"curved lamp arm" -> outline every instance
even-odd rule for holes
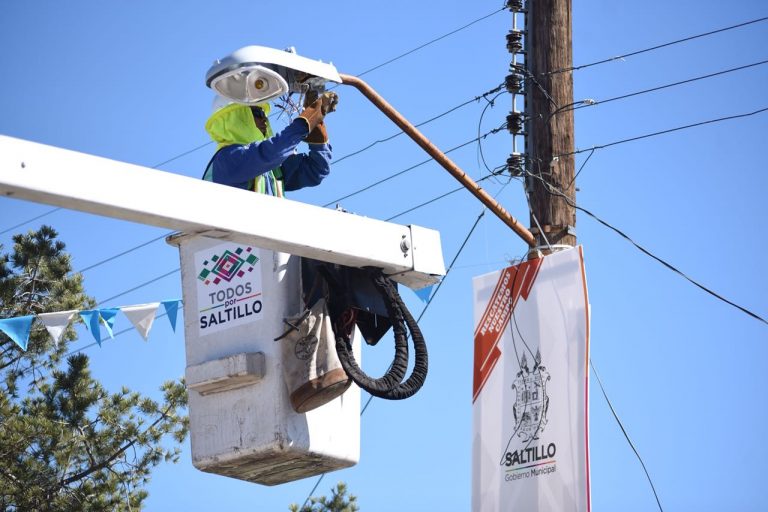
[[[340,74],[343,84],[350,85],[356,88],[365,96],[381,111],[455,178],[519,236],[531,247],[536,245],[535,239],[532,233],[522,225],[477,183],[433,144],[413,125],[398,112],[382,97],[365,82],[359,78],[351,75]]]

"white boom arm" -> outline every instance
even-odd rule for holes
[[[434,284],[445,271],[438,231],[414,226],[399,225],[285,199],[268,196],[140,166],[0,135],[0,194],[7,196],[180,231],[185,233],[232,241],[353,267],[371,266],[381,268],[395,280],[414,289]]]

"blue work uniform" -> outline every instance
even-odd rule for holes
[[[296,148],[308,135],[308,124],[303,118],[297,118],[278,134],[274,135],[268,121],[266,135],[257,127],[249,106],[239,104],[231,104],[213,113],[206,123],[206,130],[214,141],[218,142],[218,149],[205,171],[204,179],[218,183],[281,197],[284,192],[317,185],[329,174],[332,155],[330,144],[308,144],[310,150],[306,153],[297,153]],[[266,114],[269,110],[268,104],[260,104]]]

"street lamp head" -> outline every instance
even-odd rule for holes
[[[313,60],[297,55],[292,48],[284,51],[260,46],[246,46],[223,58],[215,61],[206,74],[206,85],[219,94],[236,102],[251,105],[264,102],[290,92],[306,93],[310,90],[323,91],[327,81],[341,83],[341,78],[332,64]]]

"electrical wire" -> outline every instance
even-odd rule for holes
[[[660,511],[664,512],[658,495],[649,473],[643,460],[629,436],[623,424],[619,418],[609,398],[608,397],[598,373],[590,357],[590,365],[595,376],[604,398],[606,401],[614,418],[618,424],[625,438],[634,452],[642,467],[653,492],[655,498]]]
[[[408,213],[433,203],[448,196],[466,189],[463,185],[459,187],[451,190],[408,209],[394,215],[384,220],[390,221]],[[479,183],[493,177],[497,176],[498,174],[492,171],[491,173],[478,179],[475,183]]]
[[[759,321],[768,325],[768,320],[744,307],[737,304],[725,298],[692,278],[674,266],[663,259],[657,256],[644,247],[639,244],[621,230],[603,220],[588,210],[575,204],[571,198],[541,177],[531,173],[527,173],[527,175],[539,180],[545,185],[545,189],[549,193],[564,198],[567,203],[572,207],[588,215],[604,226],[615,232],[634,246],[643,253],[660,263],[667,268],[682,277],[701,290],[727,304],[741,311],[751,317]]]
[[[482,94],[460,104],[444,112],[424,121],[414,125],[416,127],[420,127],[447,115],[471,103],[479,101],[489,95],[500,91],[505,86],[502,84]],[[334,161],[334,166],[348,158],[361,153],[377,145],[377,144],[386,142],[395,138],[403,134],[403,130],[385,138],[377,140],[362,148],[339,158]]]
[[[215,142],[212,140],[207,142],[196,147],[181,153],[171,158],[153,166],[150,168],[156,169],[160,167],[176,160],[194,152],[209,146]]]
[[[493,108],[495,105],[495,100],[506,91],[502,91],[495,95],[492,99],[488,100],[488,97],[483,97],[486,99],[487,103],[483,109],[479,118],[477,129],[478,140],[477,141],[478,158],[479,162],[477,163],[482,163],[486,170],[492,172],[487,163],[482,149],[481,130],[483,117],[489,108]]]
[[[161,275],[144,282],[134,287],[119,293],[106,299],[100,300],[97,305],[101,305],[105,303],[125,295],[129,293],[137,290],[171,275],[180,271],[180,267],[175,269]]]
[[[358,77],[365,75],[382,67],[392,63],[402,58],[441,40],[465,29],[477,23],[505,10],[505,7],[504,7],[474,20],[460,27],[427,42],[384,62],[357,74]]]
[[[25,225],[36,220],[55,212],[64,208],[60,207],[57,207],[43,213],[25,221],[14,226],[12,226],[2,231],[0,231],[0,235],[7,233]]]
[[[603,100],[587,99],[577,101],[553,111],[547,118],[545,124],[548,124],[555,115],[562,113],[612,102],[650,93],[669,88],[723,75],[734,72],[766,64],[768,63],[768,59],[760,61],[699,76],[646,89],[608,98]]]
[[[429,158],[395,173],[357,190],[322,205],[324,207],[329,207],[339,203],[341,201],[349,198],[371,189],[390,180],[428,163],[433,161],[433,158]],[[476,137],[459,145],[444,151],[445,155],[452,152],[474,143],[481,139],[483,139],[490,135],[497,133],[505,128],[506,123],[499,127],[494,129],[493,129],[478,137]]]
[[[526,80],[531,80],[534,84],[551,104],[552,104],[557,112],[561,107],[557,103],[552,97],[549,92],[536,78],[530,71],[527,66],[521,65],[514,65],[516,66],[511,66],[511,70],[523,73],[527,77]]]
[[[633,137],[587,148],[557,155],[553,158],[579,154],[584,152],[596,150],[643,139],[665,134],[682,130],[719,122],[752,116],[761,113],[768,111],[767,107],[750,112],[723,117],[673,128]]]
[[[717,29],[661,44],[635,51],[612,57],[581,65],[551,71],[544,74],[554,74],[579,70],[598,65],[618,60],[663,48],[700,38],[761,22],[768,20],[768,17],[762,17],[741,23]]]
[[[565,188],[569,190],[570,187],[575,181],[578,176],[582,171],[586,165],[587,163],[593,155],[595,151],[596,150],[592,150],[584,161],[581,165],[578,170],[575,174],[573,178]]]
[[[90,265],[76,272],[81,274],[87,271],[109,262],[128,254],[132,252],[148,245],[152,243],[166,238],[174,232],[169,232],[145,242],[114,255],[100,261],[96,263]]]
[[[768,59],[757,62],[699,76],[688,79],[659,86],[601,100],[590,99],[581,101],[574,104],[570,110],[575,110],[583,108],[590,107],[610,102],[620,100],[661,90],[706,79],[766,64],[768,63]]]

